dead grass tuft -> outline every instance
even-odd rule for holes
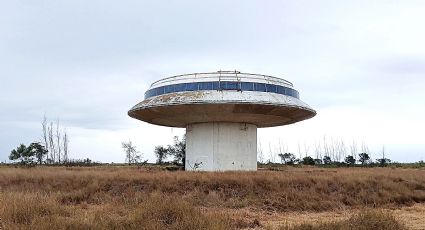
[[[324,230],[322,229],[331,230],[405,230],[408,228],[402,224],[393,216],[387,212],[376,210],[366,210],[358,213],[354,215],[347,220],[325,222],[313,224],[309,223],[302,224],[294,226],[286,225],[279,228],[282,230]]]

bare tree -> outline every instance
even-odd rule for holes
[[[50,144],[49,146],[48,129],[48,125],[46,115],[44,115],[42,122],[42,139],[44,146],[47,151],[49,151],[49,148]],[[48,155],[47,156],[48,161],[49,159],[51,160],[53,159],[50,159]]]
[[[52,162],[56,162],[56,150],[54,134],[53,122],[50,122],[50,125],[48,127],[48,132],[49,146],[49,150]]]
[[[358,151],[357,147],[357,143],[353,140],[350,146],[350,150],[351,156],[353,156],[356,161],[357,159],[357,155]]]
[[[333,140],[333,145],[335,149],[335,155],[336,161],[340,162],[344,159],[345,159],[347,152],[344,140],[342,138],[338,140]]]
[[[46,116],[44,116],[42,122],[42,141],[46,150],[48,149],[47,162],[54,163],[60,163],[68,161],[69,155],[69,147],[68,149],[69,141],[69,137],[65,129],[61,129],[60,123],[58,118],[55,123],[53,122],[48,123]]]
[[[364,142],[362,142],[361,148],[361,152],[364,153],[366,153],[371,159],[372,157],[372,156],[369,149],[368,145]]]
[[[258,160],[260,163],[264,163],[264,154],[261,144],[260,140],[258,143],[257,150]]]
[[[276,157],[276,153],[273,151],[272,150],[271,144],[269,142],[269,162],[274,163],[275,163]]]
[[[276,150],[277,154],[277,155],[286,153],[287,151],[288,153],[288,148],[286,144],[280,139],[279,138],[278,145],[278,146]]]
[[[299,139],[297,143],[298,151],[299,158],[301,161],[302,157],[303,159],[301,151],[301,146],[299,141]]]
[[[304,142],[304,150],[305,156],[306,158],[309,154],[310,146],[308,145]]]
[[[316,159],[322,159],[322,149],[320,143],[321,142],[316,142],[315,145],[315,149]]]
[[[62,140],[61,135],[61,133],[59,127],[59,125],[60,123],[58,118],[56,125],[56,135],[55,133],[56,141],[56,148],[57,148],[56,150],[58,162],[60,165],[61,161],[62,149],[61,138]]]
[[[334,161],[337,161],[336,156],[336,149],[335,142],[332,136],[330,142],[329,147],[331,159]]]
[[[130,140],[127,142],[122,142],[122,148],[124,149],[126,156],[126,162],[130,165],[133,163],[137,163],[141,158],[141,156],[137,154],[141,153],[136,149],[136,145],[135,147]]]
[[[327,136],[323,136],[323,143],[324,157],[326,157],[331,158],[330,160],[332,160],[331,156],[330,157],[330,152],[326,137]]]
[[[64,129],[63,134],[63,138],[62,142],[63,148],[63,161],[66,162],[68,161],[68,148],[69,140],[66,129]]]

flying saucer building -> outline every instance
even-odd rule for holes
[[[173,76],[154,82],[146,93],[143,101],[133,107],[128,113],[131,117],[153,124],[165,126],[186,128],[186,160],[185,164],[186,170],[218,171],[235,170],[257,170],[257,128],[287,125],[313,117],[316,113],[312,108],[300,100],[299,93],[290,82],[276,77],[258,74],[243,73],[236,71],[219,71],[210,73],[196,73]]]

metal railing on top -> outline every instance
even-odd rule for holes
[[[288,86],[293,87],[292,83],[286,80],[279,78],[267,75],[256,74],[248,73],[242,73],[238,71],[220,71],[215,72],[203,73],[194,73],[178,75],[169,77],[156,81],[151,84],[151,89],[152,88],[172,82],[181,81],[185,81],[194,82],[200,80],[205,81],[209,81],[213,79],[220,81],[242,81],[240,80],[248,81],[246,80],[259,81],[269,83],[279,84]]]

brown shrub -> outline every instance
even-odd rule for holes
[[[408,228],[397,221],[392,215],[388,213],[383,211],[371,210],[365,210],[367,211],[362,211],[347,220],[340,221],[326,222],[315,224],[302,224],[295,226],[283,226],[279,229],[284,230],[324,230],[322,229],[331,230],[404,230]]]

